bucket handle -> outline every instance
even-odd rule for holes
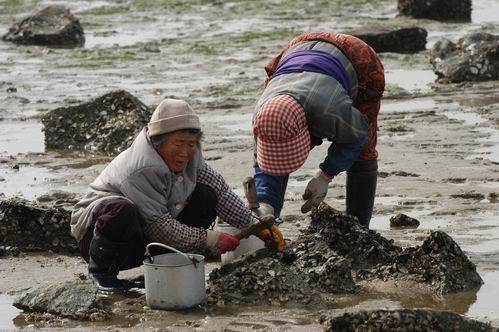
[[[159,246],[184,256],[185,258],[189,260],[193,263],[195,268],[197,268],[197,264],[201,261],[192,256],[190,256],[172,247],[161,243],[155,242],[150,242],[146,247],[145,255],[148,259],[151,264],[154,262],[154,257],[150,255],[149,251],[149,247],[152,246]]]

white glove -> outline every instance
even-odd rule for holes
[[[317,207],[324,199],[328,191],[328,186],[332,179],[319,171],[308,183],[302,197],[306,202],[302,205],[301,209],[302,213],[306,213],[310,211],[313,207]]]
[[[274,215],[274,209],[270,204],[266,203],[259,203],[259,208],[251,210],[259,217],[263,217],[269,215],[275,216]]]

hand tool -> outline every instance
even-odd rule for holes
[[[260,220],[246,228],[240,230],[240,232],[233,236],[240,240],[243,239],[247,238],[252,235],[253,235],[257,236],[262,229],[267,229],[271,227],[274,223],[275,220],[273,216],[267,216],[263,218],[257,218]]]
[[[252,210],[258,209],[259,208],[259,204],[257,200],[256,188],[255,181],[253,177],[247,176],[243,181],[243,186],[245,195],[248,202],[248,207]]]

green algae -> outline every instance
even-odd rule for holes
[[[29,3],[25,1],[15,0],[7,0],[0,2],[0,13],[4,15],[16,15],[24,13],[28,10],[34,6],[34,5]]]
[[[252,41],[279,40],[288,40],[301,33],[293,30],[285,29],[277,29],[270,31],[247,31],[237,36],[230,38],[230,41],[236,43],[247,43]]]
[[[103,7],[99,7],[86,10],[83,11],[78,13],[78,15],[93,15],[97,16],[106,15],[112,15],[126,13],[130,11],[130,7],[126,6],[101,6]]]

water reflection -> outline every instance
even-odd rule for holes
[[[31,200],[43,194],[47,193],[47,182],[51,179],[57,178],[57,175],[48,169],[44,168],[28,166],[19,166],[19,168],[13,169],[2,170],[5,180],[0,183],[0,193],[3,193],[7,197],[17,196],[20,195],[27,199]]]
[[[227,114],[215,115],[211,114],[201,115],[200,116],[202,123],[208,123],[215,124],[220,127],[232,131],[251,131],[251,125],[253,114],[251,113],[247,113],[245,114]]]
[[[477,299],[471,306],[466,313],[466,315],[472,318],[481,319],[493,319],[497,321],[499,320],[497,316],[498,309],[499,305],[499,288],[497,287],[497,283],[499,279],[499,271],[487,272],[483,271],[481,274],[484,283],[476,295]]]
[[[409,92],[426,92],[431,90],[430,84],[434,82],[437,78],[437,75],[431,70],[414,70],[392,69],[386,69],[385,72],[385,78],[386,82],[397,85],[405,90]]]
[[[27,153],[32,152],[36,153],[40,152],[44,152],[45,148],[44,141],[44,135],[42,131],[43,125],[39,122],[18,121],[6,122],[0,122],[1,131],[0,136],[0,155],[14,155],[20,153]]]
[[[12,305],[13,301],[12,297],[5,294],[0,294],[0,330],[9,330],[15,328],[14,319],[17,315],[19,315],[22,311],[18,309]]]
[[[486,23],[499,22],[499,1],[495,0],[476,0],[472,2],[472,12],[471,19],[473,23]]]
[[[404,292],[400,289],[398,293],[378,292],[363,292],[363,294],[340,298],[337,301],[339,305],[338,308],[345,308],[355,306],[360,309],[369,310],[373,310],[380,309],[377,301],[387,301],[388,309],[394,309],[398,308],[413,309],[424,308],[438,310],[446,310],[455,312],[461,314],[466,314],[470,308],[477,300],[477,294],[479,288],[462,292],[449,293],[441,297],[437,296],[429,291],[421,290],[417,290],[410,292]]]

